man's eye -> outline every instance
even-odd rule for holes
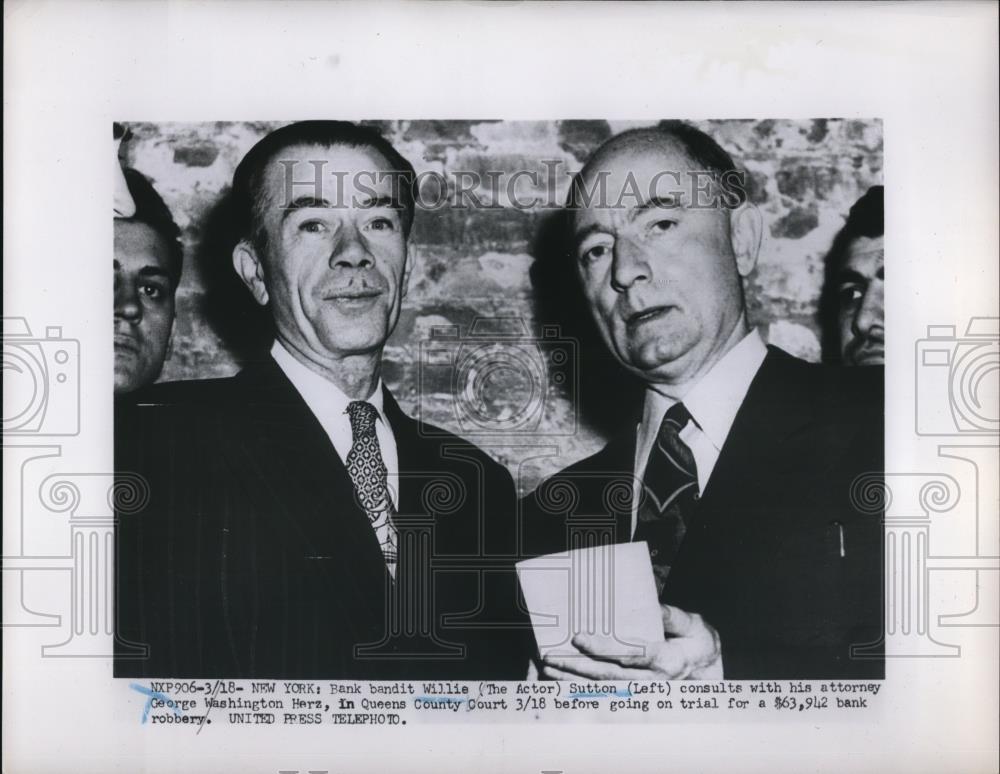
[[[672,229],[677,225],[676,221],[665,219],[661,219],[651,223],[649,229],[654,233],[664,233]]]
[[[368,224],[368,229],[376,231],[389,231],[394,230],[395,225],[390,218],[382,217],[375,219]]]
[[[841,305],[849,305],[858,302],[863,296],[863,290],[857,285],[849,285],[840,287],[839,294]]]
[[[145,284],[141,288],[141,290],[145,296],[153,300],[159,300],[163,298],[165,294],[163,289],[156,285]]]
[[[300,224],[299,229],[304,232],[309,233],[324,233],[327,229],[326,224],[321,221],[315,220],[308,220]]]
[[[581,263],[588,264],[596,262],[610,256],[612,249],[611,245],[599,244],[591,247],[582,251],[581,256]]]

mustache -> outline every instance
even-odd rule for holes
[[[389,290],[389,283],[379,275],[375,274],[352,277],[349,281],[326,285],[320,290],[319,295],[324,299],[344,299],[376,297],[385,293]]]

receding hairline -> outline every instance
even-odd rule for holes
[[[701,165],[695,159],[683,141],[675,133],[653,127],[628,130],[609,139],[599,147],[584,164],[577,175],[581,178],[586,178],[600,164],[617,155],[627,153],[647,151],[651,153],[664,154],[672,151],[678,153],[685,162],[690,165],[689,170],[695,172]]]

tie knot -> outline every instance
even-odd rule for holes
[[[377,409],[372,404],[365,401],[353,401],[348,404],[347,409],[352,429],[353,438],[356,440],[360,438],[371,437],[375,435],[375,424],[378,417]]]
[[[668,409],[661,423],[660,432],[669,431],[676,434],[680,432],[692,418],[686,407],[680,401]]]

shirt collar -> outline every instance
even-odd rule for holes
[[[749,388],[767,353],[766,347],[758,331],[754,329],[732,348],[688,392],[683,398],[683,403],[696,423],[718,452],[723,445]],[[655,390],[647,388],[644,412],[643,427],[657,428],[668,409],[678,401],[663,395]]]
[[[334,418],[346,413],[348,405],[352,401],[336,384],[309,368],[294,357],[277,338],[269,351],[272,357],[317,417]],[[382,383],[380,378],[373,392],[366,400],[376,408],[380,419],[388,424],[384,412]]]

